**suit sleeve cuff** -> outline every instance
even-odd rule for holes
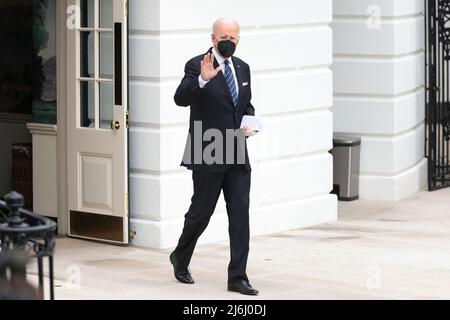
[[[201,78],[201,75],[199,75],[198,79],[199,83],[199,87],[202,88],[209,82],[209,81],[210,80],[206,81]]]

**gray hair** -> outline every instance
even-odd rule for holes
[[[215,21],[212,27],[212,33],[215,34],[217,30],[218,25],[223,23],[224,24],[234,24],[237,26],[238,30],[238,34],[240,34],[240,26],[237,20],[233,18],[227,17],[221,17]]]

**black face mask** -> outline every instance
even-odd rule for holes
[[[236,44],[230,40],[223,40],[218,42],[218,50],[221,55],[226,58],[227,58],[231,57],[234,53],[236,49]]]

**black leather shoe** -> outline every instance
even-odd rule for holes
[[[241,280],[228,284],[228,291],[237,292],[238,292],[244,295],[258,295],[259,291],[253,288],[247,280]]]
[[[178,264],[175,258],[173,252],[170,256],[170,261],[173,266],[174,270],[174,275],[177,280],[182,283],[188,284],[192,284],[195,282],[194,281],[188,269],[186,268],[181,268]]]

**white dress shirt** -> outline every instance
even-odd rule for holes
[[[229,65],[231,69],[234,79],[236,87],[236,92],[239,96],[239,87],[233,62],[231,58],[231,57],[226,59],[219,54],[213,46],[212,50],[214,57],[217,61],[219,65],[222,69],[222,71],[225,77],[225,60],[229,60]],[[201,74],[198,79],[200,88],[203,88],[209,81],[210,80],[206,81],[201,78]]]

